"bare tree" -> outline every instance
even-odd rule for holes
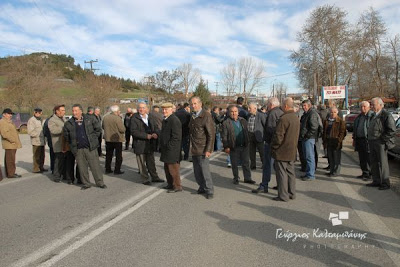
[[[395,86],[395,93],[397,97],[398,101],[400,99],[400,95],[399,78],[399,66],[400,42],[400,35],[398,34],[396,34],[393,38],[389,39],[389,48],[393,57],[393,58],[395,65],[395,76],[394,80]]]
[[[387,31],[386,27],[382,19],[377,12],[372,8],[362,14],[358,23],[359,26],[362,31],[363,39],[366,50],[367,61],[369,64],[372,71],[372,76],[375,87],[378,91],[380,96],[384,95],[387,84],[383,78],[381,72],[381,59],[383,56],[382,40],[383,41]]]
[[[45,100],[52,96],[51,91],[54,90],[55,84],[55,80],[59,74],[50,64],[46,64],[45,58],[38,56],[28,58],[16,57],[11,57],[7,59],[6,63],[1,66],[5,71],[7,79],[6,80],[6,84],[7,92],[5,96],[7,101],[17,107],[18,111],[25,107],[32,109],[43,104]]]
[[[120,88],[120,83],[118,80],[107,75],[103,75],[97,76],[91,72],[87,72],[85,76],[79,79],[78,82],[85,91],[86,101],[89,105],[98,106],[104,109],[107,105],[110,98],[115,98]]]
[[[195,85],[199,82],[200,76],[200,72],[198,69],[194,68],[193,67],[191,63],[184,63],[177,69],[179,70],[181,83],[183,88],[185,97],[188,98],[189,91],[192,90]]]
[[[170,71],[168,70],[160,71],[158,72],[154,75],[150,77],[149,78],[154,81],[154,85],[158,88],[160,88],[165,91],[171,94],[178,90],[182,87],[182,84],[180,80],[179,81],[180,75],[180,71],[177,69],[175,69]]]
[[[254,89],[258,87],[262,84],[262,80],[265,72],[265,64],[260,60],[250,57],[242,57],[237,62],[237,69],[238,73],[237,74],[239,89],[245,97],[245,100],[252,93]]]
[[[250,57],[243,57],[239,59],[231,62],[226,65],[221,71],[222,80],[225,87],[227,91],[229,97],[233,92],[237,91],[244,96],[245,99],[258,87],[262,85],[263,78],[265,73],[265,64],[260,60]]]
[[[332,5],[325,5],[314,9],[303,27],[302,31],[298,33],[297,39],[300,43],[300,47],[298,51],[293,51],[290,57],[292,61],[296,66],[299,71],[298,74],[301,84],[311,92],[314,83],[313,78],[316,73],[318,78],[317,84],[326,85],[336,85],[345,82],[346,78],[340,71],[340,67],[344,60],[343,52],[347,42],[349,41],[349,29],[345,11]]]
[[[226,93],[227,97],[234,95],[238,87],[237,83],[236,68],[236,63],[235,61],[230,63],[223,67],[221,71],[222,82],[226,90]]]

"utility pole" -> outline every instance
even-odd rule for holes
[[[98,59],[94,60],[84,61],[85,65],[86,63],[90,64],[90,69],[93,73],[95,70],[99,70],[98,69],[94,69],[93,67],[93,63],[97,63],[98,61]]]
[[[217,82],[219,81],[215,82],[216,86],[216,96],[218,96],[218,90],[219,82]]]

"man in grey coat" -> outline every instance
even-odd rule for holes
[[[362,173],[361,175],[356,177],[366,181],[372,178],[370,156],[370,151],[368,141],[368,129],[372,118],[374,113],[370,108],[370,103],[367,101],[362,101],[360,106],[361,112],[354,121],[353,128],[353,145],[358,153],[360,166]]]
[[[63,130],[65,121],[65,105],[59,105],[54,108],[55,114],[56,115],[52,116],[48,123],[48,127],[51,135],[53,149],[55,157],[53,174],[54,176],[54,182],[61,182],[62,176],[64,173],[65,164],[64,163],[64,154],[62,150],[63,138]]]
[[[254,103],[250,103],[249,106],[248,122],[249,142],[250,167],[252,169],[256,169],[256,155],[257,149],[262,163],[263,163],[264,157],[264,135],[263,137],[265,122],[266,124],[266,116],[264,113],[257,111],[257,105]]]
[[[371,100],[371,105],[374,112],[374,116],[371,120],[368,130],[368,141],[370,149],[370,153],[371,169],[373,182],[366,185],[370,187],[379,187],[379,190],[386,190],[390,188],[389,171],[389,167],[387,153],[388,150],[394,147],[394,136],[396,131],[395,122],[391,114],[384,109],[384,103],[381,98],[377,97]]]

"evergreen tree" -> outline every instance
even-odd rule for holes
[[[193,94],[193,96],[196,96],[200,98],[203,104],[203,106],[210,106],[211,104],[211,95],[203,79],[200,79],[200,81],[196,88],[196,89]]]

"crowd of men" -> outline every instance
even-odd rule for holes
[[[316,109],[310,100],[303,101],[300,108],[296,106],[292,98],[288,97],[281,104],[276,97],[270,98],[266,106],[259,109],[255,102],[244,107],[244,99],[239,97],[236,104],[229,105],[225,110],[215,107],[210,110],[204,108],[200,97],[192,97],[189,103],[176,106],[171,103],[163,103],[161,107],[155,106],[150,110],[145,102],[138,103],[136,110],[129,108],[122,119],[120,109],[117,105],[111,106],[109,112],[102,118],[100,108],[89,107],[85,115],[80,104],[72,105],[72,119],[65,119],[65,105],[55,105],[52,116],[42,120],[42,109],[36,108],[28,123],[28,133],[31,139],[33,159],[33,173],[48,172],[44,167],[45,147],[46,141],[50,151],[50,167],[54,182],[60,183],[63,178],[69,184],[79,183],[84,191],[92,186],[89,180],[89,167],[97,187],[105,189],[99,157],[103,156],[101,145],[104,138],[106,150],[104,174],[123,175],[122,165],[123,161],[122,151],[130,149],[131,140],[143,184],[148,185],[165,182],[156,171],[155,153],[160,152],[160,161],[164,163],[164,171],[167,184],[164,188],[170,193],[182,192],[179,163],[183,160],[192,160],[194,175],[199,187],[197,193],[205,195],[207,199],[212,199],[214,195],[213,181],[210,171],[210,156],[215,151],[222,150],[228,155],[227,162],[232,169],[233,183],[240,184],[239,166],[243,167],[243,183],[256,184],[252,177],[252,170],[257,169],[256,156],[258,150],[262,165],[262,180],[252,193],[268,193],[272,172],[275,172],[278,196],[272,199],[279,201],[288,201],[296,198],[296,179],[294,164],[298,156],[303,174],[300,178],[304,181],[312,181],[316,179],[315,173],[322,144],[324,153],[328,160],[326,176],[333,177],[340,176],[342,145],[347,132],[343,116],[333,100],[327,106],[323,105]],[[369,181],[368,186],[385,190],[390,188],[387,151],[394,146],[395,123],[393,118],[385,109],[381,98],[373,98],[371,102],[363,101],[361,105],[361,112],[354,122],[353,145],[358,153],[362,173],[358,178]],[[22,177],[16,173],[16,150],[22,147],[18,133],[11,120],[13,113],[11,109],[7,108],[3,111],[0,123],[0,133],[5,154],[5,169],[7,178],[17,178]],[[112,170],[112,161],[115,156],[115,164]]]

